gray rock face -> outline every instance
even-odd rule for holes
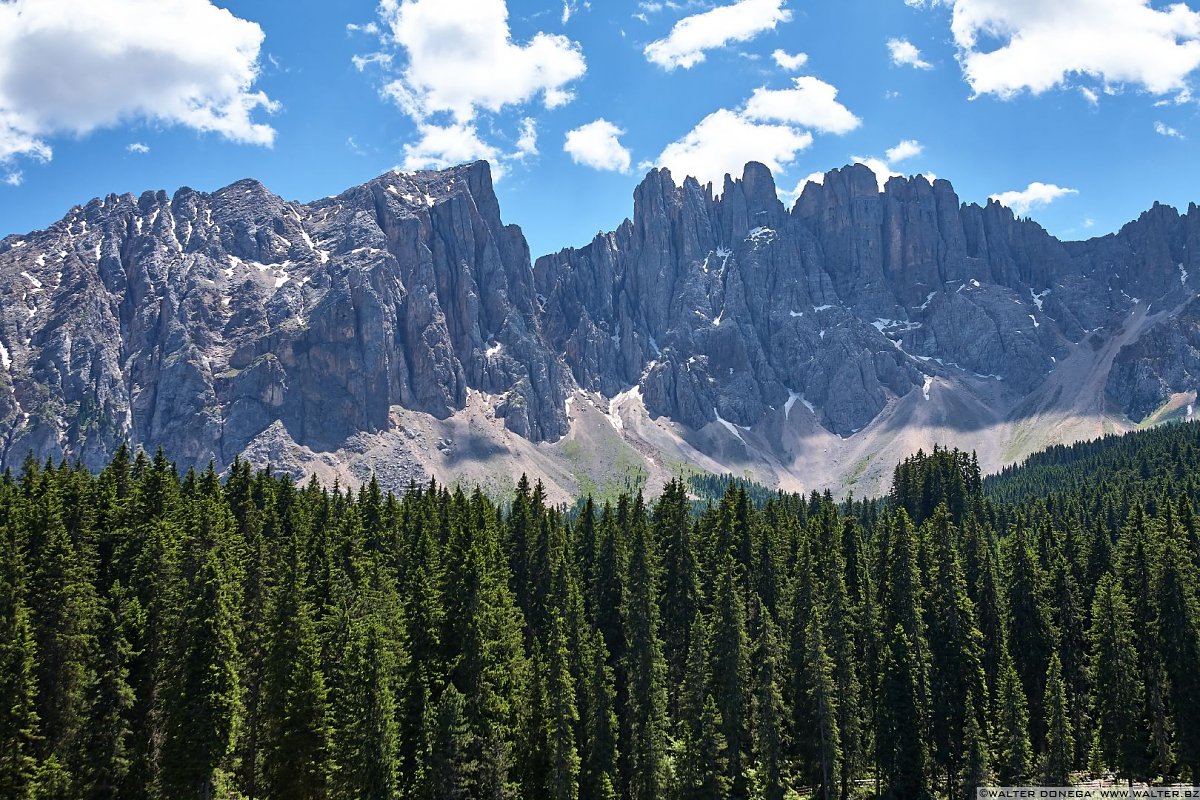
[[[535,266],[539,291],[548,298],[546,331],[581,385],[608,394],[639,383],[650,411],[697,428],[719,417],[743,426],[754,426],[764,414],[796,395],[819,408],[822,423],[838,435],[849,436],[873,420],[890,396],[903,395],[922,385],[923,376],[955,370],[1003,382],[1006,389],[1022,395],[1036,388],[1066,347],[1094,331],[1118,326],[1136,300],[1177,293],[1200,218],[1194,206],[1185,217],[1159,205],[1115,236],[1067,245],[998,204],[962,205],[948,181],[892,178],[880,193],[874,174],[861,164],[829,173],[821,184],[809,183],[790,212],[779,202],[770,174],[763,165],[749,164],[741,181],[727,179],[719,198],[690,178],[678,187],[664,169],[651,174],[636,193],[634,219],[583,248],[539,259]],[[1128,357],[1157,376],[1150,353]],[[1150,392],[1154,399],[1122,406],[1134,415],[1162,395]]]
[[[1108,397],[1137,421],[1174,394],[1200,385],[1200,255],[1200,210],[1156,206],[1116,235],[1065,244],[997,204],[963,205],[948,182],[893,178],[880,193],[874,174],[861,165],[837,170],[808,185],[790,210],[780,201],[770,171],[754,162],[719,190],[653,170],[635,192],[633,218],[588,245],[539,258],[533,267],[520,229],[503,223],[486,162],[440,171],[389,175],[310,204],[287,203],[251,180],[208,194],[185,190],[94,199],[45,231],[0,240],[0,465],[18,463],[28,451],[101,465],[121,441],[165,449],[184,464],[228,463],[240,453],[274,453],[284,438],[316,454],[339,451],[358,436],[395,430],[397,408],[448,420],[479,398],[509,431],[534,443],[556,441],[570,430],[566,401],[578,388],[610,398],[637,386],[649,413],[695,430],[718,420],[748,429],[798,402],[810,406],[823,427],[846,438],[867,426],[894,400],[927,387],[931,376],[957,376],[1021,397],[1035,391],[1060,358],[1080,341],[1114,336],[1139,303],[1172,309],[1118,354],[1108,380]]]
[[[389,174],[339,195],[306,205],[283,202],[254,181],[243,181],[207,196],[184,188],[170,198],[161,192],[91,201],[48,230],[0,243],[0,340],[5,348],[0,423],[5,464],[32,450],[43,455],[80,457],[98,466],[121,440],[166,449],[183,463],[229,463],[251,440],[278,420],[295,442],[317,451],[335,449],[355,433],[385,430],[394,405],[445,418],[464,406],[469,390],[494,395],[507,428],[534,441],[561,436],[568,428],[563,404],[569,378],[540,335],[527,248],[518,229],[502,225],[486,162],[437,173]]]

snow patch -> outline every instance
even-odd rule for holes
[[[2,342],[0,342],[0,362],[5,370],[10,368],[12,362],[9,352]]]
[[[930,393],[933,382],[932,376],[925,375],[923,389],[924,400],[929,401],[930,399]]]
[[[775,237],[776,233],[773,229],[760,226],[750,231],[747,238],[756,246],[764,240],[768,243]]]
[[[822,312],[833,308],[833,305],[825,304],[827,305],[816,306],[812,307],[814,312]]]
[[[790,310],[789,315],[793,318],[800,318],[804,316],[803,312],[798,312],[794,310]]]
[[[1193,416],[1194,404],[1190,404],[1187,406],[1186,415],[1189,419]]]
[[[22,271],[20,274],[30,282],[33,286],[35,291],[41,290],[43,287],[42,283],[36,278],[26,271]]]
[[[794,392],[790,392],[790,396],[784,407],[785,413],[785,419],[790,418],[790,413],[796,402],[798,401],[808,409],[810,413],[816,415],[815,406],[802,395]]]
[[[606,416],[613,428],[619,432],[623,430],[624,422],[619,413],[620,405],[626,400],[635,398],[639,401],[643,400],[640,386],[635,385],[629,389],[616,395],[610,399]]]
[[[1180,279],[1181,285],[1187,286],[1186,285],[1189,275],[1188,271],[1183,264],[1179,264],[1178,268],[1180,272]]]
[[[1043,311],[1044,298],[1050,294],[1051,290],[1047,289],[1040,293],[1034,293],[1032,287],[1029,291],[1033,301],[1038,311]]]
[[[925,300],[922,305],[918,306],[918,310],[927,310],[931,303],[934,298],[939,292],[935,291],[928,294]]]
[[[1034,328],[1036,329],[1040,327],[1040,324],[1034,315],[1030,313],[1029,318],[1032,320]]]
[[[494,342],[485,350],[485,357],[490,360],[499,355],[503,348],[502,344],[498,342]]]
[[[740,441],[745,445],[745,441],[736,425],[722,418],[715,407],[713,412],[717,422],[727,429],[731,433]]]

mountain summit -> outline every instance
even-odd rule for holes
[[[893,178],[880,193],[874,174],[862,164],[831,171],[786,208],[766,167],[753,163],[719,189],[656,169],[636,188],[633,218],[585,246],[532,260],[520,228],[503,223],[486,161],[437,172],[393,173],[308,205],[283,201],[257,182],[244,180],[208,195],[188,189],[95,199],[44,231],[0,241],[0,463],[13,466],[29,452],[101,466],[121,441],[165,450],[185,464],[225,466],[238,456],[304,474],[358,481],[375,472],[391,488],[429,476],[506,487],[513,473],[536,473],[560,496],[629,480],[657,482],[684,469],[745,474],[788,488],[875,491],[901,456],[936,442],[977,450],[984,469],[996,469],[1042,447],[1192,413],[1200,372],[1200,214],[1157,205],[1113,236],[1064,243],[999,204],[962,204],[948,181]]]

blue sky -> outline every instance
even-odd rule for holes
[[[712,180],[750,157],[772,164],[785,200],[810,175],[861,159],[877,170],[948,177],[965,202],[996,196],[1066,239],[1112,232],[1158,200],[1183,208],[1200,198],[1200,126],[1192,90],[1200,63],[1200,5],[1127,0],[728,0],[667,2],[556,0],[294,0],[8,0],[0,12],[0,236],[47,226],[76,204],[107,193],[187,186],[206,191],[252,176],[285,198],[305,201],[340,191],[394,167],[427,167],[485,156],[496,162],[503,215],[524,228],[535,256],[586,241],[631,213],[631,193],[648,168],[659,163]]]

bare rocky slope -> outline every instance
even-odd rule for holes
[[[789,489],[875,492],[900,457],[934,442],[976,450],[985,469],[996,469],[1042,447],[1192,414],[1200,373],[1200,210],[1156,206],[1116,234],[1083,242],[1062,242],[998,204],[962,204],[948,182],[893,178],[880,193],[874,175],[861,164],[830,172],[788,208],[780,201],[770,171],[756,163],[718,188],[652,171],[635,192],[633,218],[588,245],[532,260],[519,227],[503,224],[486,162],[438,172],[392,173],[312,204],[288,203],[249,179],[207,195],[189,189],[94,199],[46,230],[0,240],[0,465],[13,466],[30,452],[100,466],[121,441],[164,450],[185,465],[228,464],[239,454],[259,464],[355,483],[373,473],[392,489],[429,476],[504,489],[522,471],[541,477],[558,497],[697,470],[743,474]]]

